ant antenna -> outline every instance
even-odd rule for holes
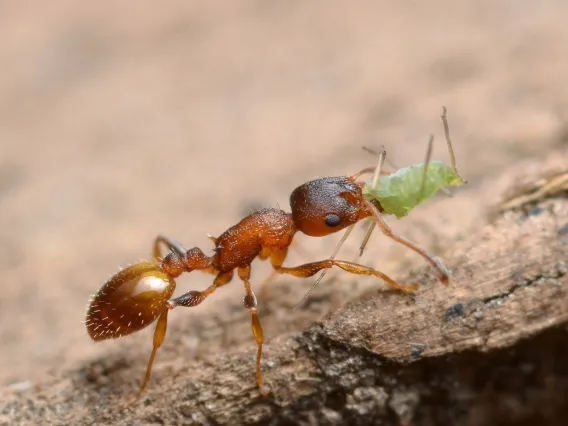
[[[312,286],[300,301],[293,309],[294,312],[299,308],[308,297],[315,288],[321,281],[326,274],[329,269],[323,269],[320,275]],[[346,230],[340,241],[339,241],[332,254],[329,260],[333,260],[339,251],[339,250],[343,244],[349,236],[355,225],[350,225]]]
[[[386,158],[386,152],[383,145],[381,148],[378,154],[373,151],[375,154],[379,156],[379,161],[374,173],[373,178],[371,185],[372,190],[376,189],[381,172],[383,166]],[[362,255],[367,244],[376,225],[375,221],[371,221],[364,238],[361,244],[359,251],[359,256],[363,256]],[[371,150],[367,151],[371,152]]]

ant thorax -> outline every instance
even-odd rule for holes
[[[215,254],[213,258],[213,265],[217,271],[230,271],[242,265],[248,265],[257,257],[263,248],[284,248],[289,246],[297,230],[292,219],[291,214],[279,209],[267,208],[252,213],[245,217],[240,222],[228,229],[215,240]]]

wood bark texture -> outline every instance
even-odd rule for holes
[[[149,341],[82,365],[58,367],[38,388],[21,393],[2,391],[1,424],[80,424],[311,425],[534,425],[539,424],[564,425],[568,420],[568,195],[567,175],[568,153],[565,149],[553,155],[502,171],[502,175],[464,189],[466,199],[487,206],[487,221],[447,248],[443,256],[453,275],[449,288],[439,285],[428,266],[398,274],[400,282],[421,284],[421,290],[412,295],[376,289],[368,291],[335,311],[327,301],[327,316],[307,310],[286,313],[313,322],[302,331],[286,328],[277,336],[268,336],[263,365],[269,393],[261,396],[255,387],[253,343],[246,314],[242,309],[225,311],[223,320],[243,337],[221,345],[221,337],[211,331],[203,344],[212,344],[209,356],[196,358],[178,345],[176,351],[160,353],[148,392],[129,408],[120,408],[120,403],[134,393],[143,372]],[[165,346],[174,346],[191,328],[170,330]],[[279,322],[274,309],[264,313],[263,325]],[[267,303],[277,306],[280,289],[272,291]],[[329,284],[330,292],[322,297],[332,300],[334,284]],[[202,323],[200,328],[212,330],[219,327]],[[444,209],[451,205],[451,200],[443,203]]]

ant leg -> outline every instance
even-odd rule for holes
[[[250,281],[250,274],[251,268],[249,266],[238,268],[238,272],[239,278],[243,281],[245,289],[245,296],[243,300],[244,307],[248,310],[251,316],[252,323],[252,332],[257,344],[256,373],[257,386],[262,390],[263,382],[263,378],[261,368],[262,348],[264,341],[263,330],[260,321],[258,317],[258,313],[256,308],[257,304],[257,300],[251,288]]]
[[[317,262],[309,263],[294,267],[275,267],[276,272],[283,274],[289,274],[297,277],[304,278],[311,277],[321,270],[325,269],[329,269],[336,266],[348,272],[360,275],[365,275],[374,276],[384,280],[388,284],[393,287],[404,292],[411,292],[418,289],[418,285],[403,285],[399,283],[385,274],[370,267],[355,263],[344,261],[329,259]]]
[[[195,254],[196,248],[189,250],[189,251],[185,248],[178,242],[166,236],[162,235],[158,235],[154,240],[153,249],[153,256],[156,261],[162,261],[163,257],[161,252],[160,245],[164,245],[167,249],[179,256],[182,259],[186,259],[191,253]],[[197,268],[201,271],[207,273],[217,274],[219,272],[213,268],[215,267],[211,266]],[[196,249],[200,254],[204,256],[201,250]]]
[[[151,374],[152,368],[156,353],[162,344],[165,338],[167,327],[167,321],[168,309],[165,309],[160,316],[156,325],[153,338],[153,348],[148,362],[144,379],[137,394],[135,398],[136,399],[141,395],[147,386],[149,382]]]
[[[275,269],[283,264],[288,252],[288,248],[278,249],[271,248],[273,249],[262,249],[268,251],[268,254],[263,258],[261,257],[262,260],[266,260],[269,256],[270,258],[271,264],[273,267]],[[260,287],[260,297],[264,299],[267,297],[267,291],[269,283],[275,278],[278,273],[274,270],[262,283]]]
[[[263,261],[269,258],[271,254],[271,248],[267,247],[263,247],[258,255],[258,258]]]
[[[358,179],[364,174],[371,173],[375,172],[376,168],[377,167],[368,167],[363,169],[357,173],[347,178],[350,180],[354,182]],[[383,171],[379,171],[381,176],[386,176],[392,174],[392,172]]]
[[[288,248],[278,248],[272,250],[270,259],[271,263],[271,264],[275,270],[275,271],[282,266],[287,256],[288,252]]]
[[[379,179],[381,175],[385,175],[391,174],[383,172],[383,167],[386,157],[386,152],[382,146],[380,152],[376,155],[378,155],[379,159],[378,163],[374,171],[373,177],[370,183],[370,187],[372,191],[376,191],[378,184]],[[373,221],[368,228],[364,238],[360,246],[359,256],[362,256],[364,250],[369,240],[376,225]]]
[[[383,146],[378,154],[379,160],[375,170],[373,176],[372,180],[370,184],[372,191],[376,191],[377,189],[379,179],[383,171],[383,167],[386,157],[386,152]],[[373,221],[368,228],[364,238],[360,246],[359,256],[362,256],[364,250],[369,240],[376,225]]]
[[[273,267],[277,266],[281,266],[285,260],[289,251],[289,248],[263,248],[259,256],[260,260],[265,260],[269,258]],[[267,293],[269,286],[270,282],[279,274],[274,270],[262,283],[259,288],[260,288],[259,295],[261,299],[267,298]],[[298,252],[299,252],[300,256],[307,258],[310,257],[306,250],[302,248],[296,242],[292,248]]]
[[[434,256],[414,243],[398,235],[394,234],[392,230],[384,220],[375,205],[367,200],[364,201],[371,212],[374,220],[384,234],[390,238],[407,247],[419,254],[437,270],[439,279],[442,283],[442,284],[447,286],[449,283],[449,272],[445,266]]]
[[[205,300],[206,297],[213,293],[216,289],[229,283],[233,276],[233,271],[230,272],[218,273],[213,284],[203,291],[190,291],[168,301],[168,308],[172,309],[178,306],[191,307],[196,306]]]
[[[215,291],[215,289],[224,285],[231,281],[233,275],[232,271],[227,273],[219,273],[216,278],[213,284],[205,290],[201,292],[197,291],[190,291],[174,299],[170,299],[167,303],[167,308],[160,315],[154,332],[153,341],[153,348],[148,362],[144,379],[140,388],[134,400],[135,400],[142,394],[150,380],[153,363],[157,352],[165,338],[167,327],[167,318],[169,310],[179,306],[195,306],[202,302],[206,297]]]
[[[162,260],[162,255],[161,251],[160,246],[163,245],[169,250],[183,257],[186,253],[186,249],[178,242],[166,236],[162,235],[158,235],[154,240],[153,249],[153,253],[154,259],[158,260]]]

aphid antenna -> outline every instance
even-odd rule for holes
[[[445,106],[442,107],[442,112],[441,116],[443,124],[445,136],[446,140],[452,168],[456,176],[460,176],[457,167],[455,155],[452,144],[450,136],[449,126],[447,118],[447,110]],[[467,183],[465,180],[462,182]]]

